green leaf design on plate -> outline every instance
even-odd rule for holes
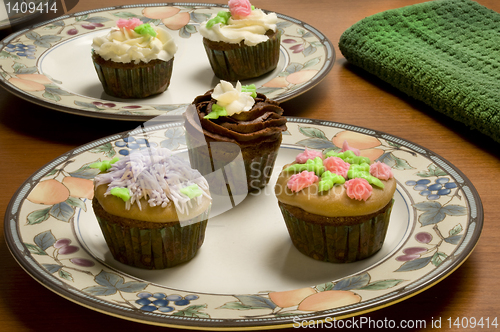
[[[432,257],[432,264],[436,266],[436,267],[440,265],[447,257],[447,256],[445,253],[441,252],[436,252]]]
[[[437,177],[441,176],[445,176],[448,174],[440,168],[434,164],[430,164],[428,167],[428,170],[425,172],[418,172],[417,175],[421,177],[431,177],[435,176]]]
[[[100,154],[98,153],[103,153],[105,156],[110,158],[115,156],[116,155],[116,151],[113,148],[113,147],[111,143],[107,143],[102,145],[91,149],[90,152],[93,153]]]
[[[74,281],[72,275],[68,272],[62,269],[60,269],[59,272],[59,277],[61,277],[63,279],[70,281]]]
[[[50,212],[51,207],[49,207],[44,209],[38,210],[36,210],[27,215],[27,224],[29,225],[33,225],[38,224],[48,219],[50,216],[49,212]]]
[[[46,269],[50,274],[53,274],[57,272],[63,267],[62,265],[54,264],[42,264],[42,267]]]
[[[26,243],[23,244],[28,248],[28,250],[31,254],[40,255],[48,255],[47,253],[37,246],[32,244]]]
[[[177,316],[187,317],[204,318],[210,318],[210,315],[199,310],[206,308],[208,306],[205,304],[202,305],[196,305],[190,306],[185,309],[180,310],[172,314],[172,315]]]
[[[83,209],[85,212],[87,209],[85,203],[79,198],[73,197],[70,196],[65,202],[74,207]]]
[[[232,302],[228,302],[218,308],[221,309],[240,310],[261,309],[259,308],[254,308],[250,306],[245,305],[238,301],[234,301]]]

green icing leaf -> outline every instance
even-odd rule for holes
[[[142,35],[151,35],[152,37],[156,37],[157,34],[153,27],[148,23],[147,23],[137,26],[134,30],[135,32]]]
[[[128,188],[121,188],[117,187],[110,190],[110,193],[115,196],[121,198],[124,202],[128,201],[131,197],[130,192]]]
[[[342,176],[335,173],[333,173],[329,171],[325,171],[321,176],[321,179],[318,184],[318,188],[320,192],[330,190],[336,184],[341,184],[345,183],[345,178]]]
[[[207,21],[206,27],[209,29],[213,27],[213,25],[220,23],[224,25],[227,25],[227,23],[231,15],[229,11],[219,11],[216,17]]]
[[[334,151],[330,151],[326,153],[326,157],[338,157],[350,164],[361,164],[365,163],[369,164],[370,163],[370,159],[366,157],[358,156],[355,155],[353,151],[349,150],[346,151],[338,153]]]
[[[185,195],[189,197],[191,199],[195,197],[201,196],[203,192],[202,191],[197,184],[193,184],[193,185],[188,186],[180,189],[180,192]]]
[[[213,104],[212,107],[212,111],[203,118],[208,119],[217,119],[221,116],[227,116],[228,114],[225,108],[219,105],[215,104]]]
[[[251,97],[255,98],[257,97],[256,88],[255,84],[250,84],[252,85],[245,85],[241,87],[241,91],[244,92],[251,92]]]
[[[325,170],[325,169],[323,165],[323,161],[320,157],[316,157],[314,160],[312,159],[307,160],[306,163],[302,164],[294,164],[288,167],[283,171],[288,172],[290,172],[299,173],[303,171],[310,171],[314,172],[317,176],[321,176]]]
[[[105,160],[101,162],[99,162],[93,163],[89,165],[90,168],[94,168],[98,169],[102,172],[104,172],[111,168],[111,165],[117,162],[119,159],[120,158],[116,157],[111,160]]]

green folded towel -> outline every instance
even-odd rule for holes
[[[470,0],[436,0],[378,13],[359,21],[344,32],[339,41],[339,48],[347,60],[373,74],[414,98],[424,102],[433,108],[487,135],[500,143],[500,14]]]

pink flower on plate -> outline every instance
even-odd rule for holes
[[[130,30],[134,30],[135,28],[136,27],[143,24],[143,23],[140,19],[136,18],[132,18],[130,19],[119,19],[116,24],[118,28],[125,28]]]
[[[360,178],[355,178],[345,182],[344,185],[346,189],[346,192],[349,198],[359,200],[359,201],[363,200],[365,201],[371,196],[373,189],[366,179]]]
[[[316,176],[314,172],[304,171],[300,172],[302,173],[295,174],[290,177],[287,183],[288,188],[293,191],[297,192],[309,186],[318,181],[318,176]]]
[[[388,180],[393,177],[393,175],[391,167],[386,164],[379,161],[376,162],[370,165],[370,174],[375,177],[382,180]]]
[[[331,172],[342,176],[347,179],[347,174],[350,167],[350,164],[342,160],[341,158],[337,157],[329,157],[325,159],[323,163],[325,167],[325,169]]]
[[[229,0],[228,4],[231,15],[234,19],[241,19],[250,15],[252,11],[250,2],[247,0]]]
[[[356,156],[360,156],[360,150],[349,146],[347,141],[345,140],[344,140],[342,148],[340,152],[344,152],[348,150],[349,150],[353,151]]]
[[[305,151],[296,156],[296,162],[302,164],[306,163],[308,159],[313,159],[313,160],[317,157],[323,158],[323,155],[321,151],[309,150],[306,147]]]

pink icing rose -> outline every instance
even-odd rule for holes
[[[250,15],[252,11],[250,2],[247,0],[229,0],[228,4],[231,15],[234,19],[240,19],[246,17]]]
[[[342,148],[340,152],[344,152],[348,150],[349,150],[353,151],[356,156],[360,156],[360,150],[349,146],[347,141],[345,140],[343,143],[343,144]]]
[[[366,179],[360,178],[355,178],[345,182],[344,185],[346,189],[347,194],[349,198],[359,200],[359,201],[363,200],[365,201],[371,196],[373,189]]]
[[[322,152],[313,150],[308,150],[306,147],[305,151],[296,156],[296,162],[302,164],[306,163],[308,159],[316,159],[314,158],[319,157],[323,158],[323,156]]]
[[[342,160],[341,158],[337,157],[329,157],[324,160],[323,164],[326,170],[330,171],[331,172],[342,176],[347,179],[347,174],[350,167],[350,164]]]
[[[376,162],[370,165],[370,174],[375,177],[382,180],[387,180],[393,177],[393,175],[391,167],[386,164],[379,161]]]
[[[130,19],[119,19],[116,24],[118,28],[124,28],[132,30],[136,27],[143,24],[143,23],[140,19],[136,18],[132,18]]]
[[[302,173],[295,174],[290,177],[287,183],[288,188],[293,191],[297,192],[309,186],[318,181],[318,176],[316,176],[314,172],[304,171],[300,172]]]

